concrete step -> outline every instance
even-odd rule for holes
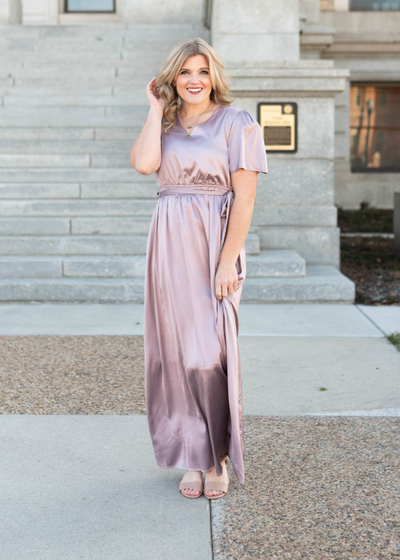
[[[90,107],[99,106],[136,106],[140,105],[148,107],[148,101],[146,95],[146,84],[144,80],[142,85],[133,87],[130,94],[112,95],[87,95],[82,94],[78,95],[58,94],[54,95],[50,94],[33,95],[14,95],[12,91],[2,95],[3,106],[42,107],[81,106],[86,106]]]
[[[246,276],[253,278],[262,278],[269,277],[273,278],[280,277],[301,277],[306,275],[306,261],[296,251],[290,250],[261,250],[258,255],[246,255]]]
[[[94,97],[104,95],[114,95],[112,86],[100,86],[97,88],[71,87],[62,88],[52,85],[45,87],[38,87],[0,86],[0,95],[13,97],[20,96],[27,98],[37,96],[43,96],[47,97],[56,96],[90,96]],[[139,87],[146,81],[142,79],[136,81],[132,80],[132,87]],[[127,90],[122,90],[119,94],[123,93],[130,94]]]
[[[144,278],[53,278],[46,279],[30,278],[0,279],[0,302],[47,302],[111,302],[115,303],[130,302],[144,303]],[[325,266],[307,266],[306,276],[299,278],[246,278],[243,286],[242,301],[256,303],[283,303],[292,302],[315,303],[354,303],[355,284],[333,267]]]
[[[65,277],[108,278],[145,277],[146,254],[142,255],[106,256],[51,256],[0,256],[0,278],[48,278]],[[256,278],[269,277],[299,277],[305,275],[305,261],[294,251],[282,252],[278,251],[264,252],[259,255],[247,255],[247,276]]]
[[[72,154],[76,155],[97,154],[103,155],[108,154],[129,155],[134,142],[133,138],[122,140],[101,140],[97,139],[81,140],[65,140],[61,141],[51,140],[42,140],[38,139],[34,143],[30,140],[4,140],[0,139],[0,152],[2,159],[2,166],[13,167],[13,161],[11,157],[21,157],[27,154],[33,154],[37,155],[48,154],[55,155]]]
[[[250,303],[284,303],[288,302],[307,303],[354,303],[355,295],[355,283],[345,276],[336,268],[332,266],[316,266],[306,265],[306,276],[299,278],[247,278],[244,284],[242,295],[242,301]]]
[[[144,278],[131,279],[95,278],[91,279],[83,278],[78,281],[74,278],[59,278],[53,279],[27,278],[25,279],[6,279],[0,280],[0,302],[67,302],[120,303],[124,302],[139,303],[144,303]]]
[[[145,88],[148,80],[143,77],[141,78],[134,78],[129,81],[129,84],[121,84],[105,86],[100,84],[96,87],[85,87],[81,84],[73,85],[62,87],[52,84],[41,86],[29,86],[25,87],[4,85],[0,86],[0,96],[23,97],[28,101],[32,97],[41,97],[50,99],[55,96],[62,97],[84,97],[91,98],[95,105],[97,96],[113,96],[129,98],[132,92]]]
[[[1,169],[0,176],[2,183],[18,182],[39,183],[46,182],[50,183],[57,182],[64,183],[68,182],[91,183],[106,183],[111,184],[121,182],[142,181],[145,176],[140,174],[134,168],[90,168],[86,167],[76,168],[11,168],[10,167]],[[149,176],[154,185],[154,177]]]
[[[148,199],[124,199],[120,200],[116,199],[109,200],[87,199],[37,200],[0,200],[0,216],[69,216],[83,216],[87,217],[94,216],[151,216],[154,210],[156,203],[156,187],[154,187],[153,199],[150,199],[150,191]]]
[[[46,73],[53,73],[82,71],[86,61],[92,68],[92,74],[96,69],[96,65],[103,63],[102,72],[109,68],[132,68],[132,62],[137,62],[140,67],[145,63],[152,65],[160,65],[165,59],[165,51],[173,47],[173,42],[170,42],[170,47],[162,44],[154,45],[151,51],[141,44],[128,49],[120,46],[90,50],[83,44],[81,48],[71,47],[59,48],[57,44],[50,52],[30,52],[11,54],[11,60],[7,60],[6,52],[2,51],[0,58],[1,66],[0,75],[4,75],[9,72],[16,76],[37,76],[39,71]]]
[[[133,107],[115,106],[83,107],[74,106],[56,107],[36,107],[34,111],[28,107],[15,107],[11,106],[5,107],[0,107],[0,126],[24,126],[32,127],[37,126],[78,127],[79,125],[84,127],[93,126],[99,127],[112,126],[125,127],[142,126],[148,115],[149,107],[138,105]]]
[[[24,140],[35,141],[35,145],[37,141],[44,140],[54,140],[66,142],[69,140],[81,141],[90,140],[106,140],[110,141],[119,140],[128,140],[133,144],[143,125],[142,122],[140,126],[126,127],[97,127],[97,126],[77,128],[78,127],[60,127],[54,126],[50,127],[20,127],[12,126],[0,128],[0,140],[14,140],[19,141]]]
[[[151,217],[101,217],[93,218],[82,216],[84,217],[61,217],[57,218],[49,217],[3,217],[0,221],[0,235],[7,236],[21,236],[31,235],[36,236],[59,235],[148,235]]]
[[[78,255],[146,255],[147,235],[111,235],[107,236],[95,235],[80,235],[52,236],[29,235],[25,236],[0,236],[0,256],[9,256]]]
[[[120,86],[125,88],[132,84],[134,77],[124,76],[117,76],[105,78],[90,77],[80,74],[76,75],[73,73],[67,78],[65,74],[56,76],[51,75],[47,76],[33,77],[25,77],[27,76],[15,77],[11,76],[7,77],[0,77],[0,87],[8,87],[12,86],[19,87],[45,87],[70,88],[77,89],[80,85],[84,89],[96,89],[103,87],[115,87]],[[135,78],[139,81],[145,84],[153,78],[159,66],[158,64],[151,65],[143,63],[142,65],[132,62],[136,67]]]
[[[13,25],[0,25],[0,35],[2,39],[14,40],[29,39],[34,44],[56,41],[67,41],[76,42],[80,40],[88,41],[92,39],[100,42],[104,40],[117,39],[122,37],[140,41],[151,41],[164,40],[172,35],[178,40],[186,36],[190,37],[194,33],[208,32],[202,25],[189,23],[165,23],[161,24],[147,23],[129,23],[121,22],[103,23],[97,22],[84,25],[31,25],[27,26]]]
[[[74,219],[67,221],[50,220],[46,221],[40,219],[38,224],[25,221],[15,227],[22,233],[11,235],[0,234],[0,256],[82,255],[142,255],[146,254],[149,221],[133,223],[120,218],[122,224],[117,227],[108,217],[103,223],[104,228],[108,223],[110,230],[117,229],[124,232],[120,234],[99,234],[99,230],[93,230],[93,225],[86,219]],[[245,242],[246,251],[250,255],[257,255],[259,251],[259,237],[253,233],[249,233]],[[36,227],[46,230],[44,235],[33,231]],[[3,220],[0,220],[0,233],[7,225],[2,224]],[[71,234],[62,230],[68,229],[73,233]],[[266,261],[266,266],[270,266],[270,262]],[[12,220],[7,226],[12,226]],[[80,233],[90,231],[90,234]]]
[[[82,199],[84,198],[49,200],[44,199],[24,200],[0,200],[0,216],[101,216],[149,216],[153,213],[157,198],[155,186],[142,191],[146,198],[114,199]],[[255,207],[254,216],[251,224],[256,227],[269,224],[267,228],[287,226],[294,227],[299,226],[316,227],[320,226],[335,227],[336,223],[336,212],[332,212],[331,208],[307,207],[272,207]],[[95,194],[96,187],[89,192]],[[337,211],[333,206],[332,210]]]
[[[113,184],[101,183],[0,183],[0,199],[55,199],[59,198],[64,199],[77,198],[113,199],[143,199],[154,198],[156,194],[156,186],[152,183],[141,183],[129,182]]]

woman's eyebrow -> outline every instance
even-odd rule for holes
[[[204,68],[200,68],[200,70],[205,69],[209,69],[209,67],[202,67]],[[185,68],[181,68],[181,70],[190,70],[186,68]]]

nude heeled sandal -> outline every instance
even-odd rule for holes
[[[208,482],[208,481],[204,483],[204,494],[206,498],[210,500],[213,499],[218,499],[223,497],[227,494],[229,486],[229,480],[228,483],[224,482]],[[206,493],[213,490],[218,490],[222,492],[224,493],[218,495],[212,496],[208,496]],[[226,457],[224,461],[226,466],[228,463],[228,458]]]
[[[180,482],[179,487],[179,492],[185,497],[191,499],[196,499],[200,497],[202,495],[203,491],[203,481],[194,481],[192,482]],[[190,488],[192,490],[199,491],[199,494],[194,496],[189,495],[185,494],[182,490],[186,488]]]

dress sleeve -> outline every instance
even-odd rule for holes
[[[229,132],[228,141],[229,171],[234,172],[241,168],[252,171],[264,173],[268,173],[267,160],[261,125],[245,110],[241,110],[234,118]]]

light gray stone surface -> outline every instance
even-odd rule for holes
[[[162,558],[181,560],[211,560],[210,525],[208,500],[185,500],[177,490],[183,471],[176,469],[165,470],[157,468],[148,430],[147,416],[71,415],[1,415],[0,420],[0,436],[2,447],[0,458],[2,476],[0,482],[2,501],[0,516],[2,555],[3,560],[53,560],[57,558],[72,560],[83,557],[89,560],[158,560]]]
[[[66,218],[53,218],[49,217],[45,218],[39,217],[1,217],[0,222],[0,234],[5,236],[48,235],[66,235],[70,233],[70,220]]]
[[[340,253],[339,249],[340,231],[339,227],[319,227],[291,226],[287,225],[283,228],[278,226],[264,227],[259,227],[257,231],[260,237],[261,249],[291,249],[296,251],[307,261],[307,265],[331,265],[339,270],[340,266]]]
[[[145,200],[141,199],[137,200],[97,200],[78,200],[74,199],[68,200],[44,200],[42,199],[38,201],[32,200],[8,200],[0,201],[0,216],[52,216],[56,215],[61,216],[81,215],[86,216],[102,215],[133,216],[151,216],[155,206],[156,200]]]
[[[400,332],[400,306],[377,306],[357,305],[357,308],[387,336],[396,332]]]
[[[251,3],[251,8],[239,1],[221,0],[214,0],[211,18],[211,40],[213,46],[228,65],[231,61],[250,60],[297,60],[299,56],[299,49],[298,32],[299,28],[298,15],[298,2],[294,0],[282,0],[278,4],[272,0],[256,0]]]
[[[355,283],[349,279],[332,266],[310,266],[306,265],[306,276],[293,278],[288,277],[276,278],[246,278],[243,286],[242,299],[243,302],[264,303],[310,302],[319,303],[353,303],[355,294]]]
[[[261,415],[265,416],[298,415],[307,413],[400,408],[400,354],[390,342],[383,338],[373,337],[340,337],[324,338],[304,337],[240,337],[239,341],[242,366],[244,411],[246,415]],[[321,386],[328,390],[320,390]]]
[[[306,303],[300,304],[293,303],[281,304],[260,304],[256,305],[241,303],[239,309],[239,336],[284,337],[315,337],[319,338],[342,337],[382,337],[383,333],[370,321],[366,315],[359,310],[359,306],[344,304],[310,304]],[[400,307],[396,308],[393,319],[400,329]],[[24,306],[19,309],[24,312]]]
[[[258,204],[254,209],[252,221],[252,225],[261,227],[286,226],[325,227],[336,227],[337,223],[337,209],[333,206],[300,206],[296,204],[283,206],[262,205]]]
[[[123,236],[114,235],[112,236],[68,236],[64,237],[58,236],[48,236],[48,237],[36,235],[37,236],[0,236],[0,251],[2,255],[82,255],[86,254],[91,255],[146,254],[146,247],[147,237],[139,235]]]
[[[311,416],[351,416],[374,417],[400,417],[400,408],[385,408],[383,409],[361,410],[356,410],[336,412],[332,412],[308,413],[304,415]]]
[[[57,302],[144,303],[144,277],[94,278],[90,277],[75,277],[50,279],[17,278],[0,281],[0,301],[7,302]],[[355,287],[354,283],[339,272],[336,268],[327,266],[308,266],[304,277],[248,277],[243,287],[242,301],[256,304],[262,302],[285,303],[289,302],[332,303],[353,303]],[[145,241],[140,241],[139,236],[132,236],[131,246],[126,239],[118,243],[118,236],[110,236],[106,243],[98,237],[87,242],[77,236],[74,241],[66,240],[62,244],[63,254],[72,255],[110,254],[131,255],[133,253],[145,255]],[[40,250],[49,255],[49,246],[53,255],[59,254],[57,242],[48,243],[48,237]],[[37,246],[30,245],[30,249],[35,255],[39,254]],[[8,249],[14,253],[16,243]],[[136,247],[132,245],[136,237],[137,243]],[[7,239],[11,245],[13,237]],[[269,273],[267,265],[266,273]]]
[[[143,334],[144,316],[144,304],[53,304],[49,303],[23,304],[0,304],[0,335],[138,335]],[[318,338],[345,337],[383,338],[384,334],[358,306],[342,304],[247,304],[242,302],[239,307],[239,337],[314,337]],[[393,326],[400,330],[400,307],[393,306]],[[374,308],[377,314],[385,315],[385,308],[381,306]]]
[[[299,204],[327,205],[332,203],[334,194],[333,187],[333,162],[325,159],[291,159],[289,168],[288,163],[288,156],[284,154],[271,154],[268,158],[269,167],[272,171],[266,176],[259,174],[257,192],[257,203],[264,204],[291,204],[295,201]],[[281,188],[283,183],[286,188]]]

